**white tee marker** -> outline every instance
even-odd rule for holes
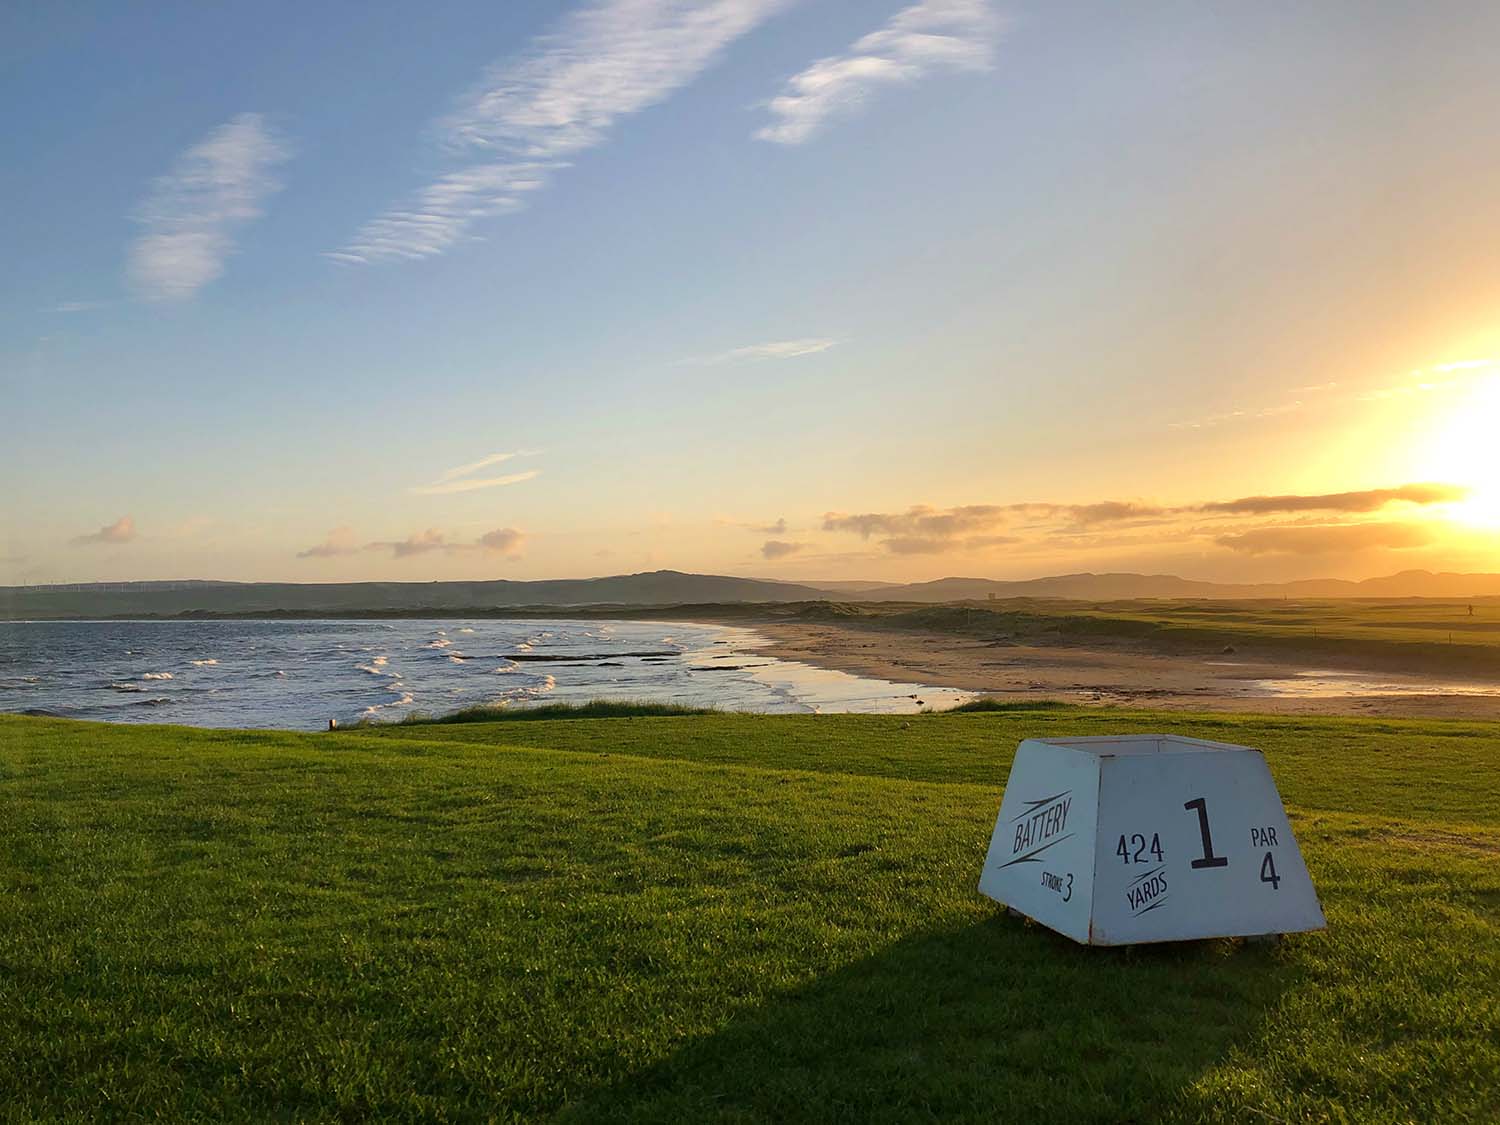
[[[1251,748],[1173,736],[1141,735],[1119,737],[1025,740],[1017,750],[979,884],[980,892],[1083,944],[1116,945],[1236,936],[1258,936],[1323,929],[1327,924],[1263,755]]]

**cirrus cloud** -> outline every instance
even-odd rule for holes
[[[126,270],[131,284],[138,293],[151,300],[185,300],[223,274],[225,261],[235,251],[234,231],[262,215],[265,200],[281,187],[271,171],[290,156],[290,151],[259,114],[244,113],[217,127],[202,140],[179,155],[169,173],[157,180],[135,219],[144,231],[130,246]]]
[[[685,362],[707,365],[713,365],[743,361],[795,359],[824,352],[836,346],[839,341],[831,338],[801,338],[773,341],[737,347],[718,353],[693,359]]]
[[[436,179],[407,202],[366,223],[344,247],[326,256],[346,264],[437,256],[470,237],[471,228],[482,220],[520,210],[573,157],[602,143],[616,122],[666,100],[718,60],[728,46],[787,5],[791,0],[594,0],[563,18],[555,30],[538,38],[518,56],[496,64],[437,126],[446,148],[456,154],[469,154],[471,162]]]
[[[515,458],[534,455],[534,451],[496,452],[469,463],[446,470],[430,483],[411,487],[406,490],[411,494],[424,495],[450,494],[511,485],[531,480],[542,474],[540,469],[536,469],[490,477],[473,477],[474,473],[494,465],[506,462]]]
[[[774,120],[754,133],[757,139],[788,145],[803,144],[834,118],[858,112],[878,88],[912,83],[940,71],[982,71],[991,66],[993,42],[998,26],[986,0],[923,0],[896,13],[884,27],[857,40],[845,54],[819,59],[787,81],[784,91],[767,104]]]

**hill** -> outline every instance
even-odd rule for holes
[[[1058,600],[1340,598],[1468,598],[1500,595],[1500,575],[1411,572],[1361,581],[1311,580],[1276,584],[1238,585],[1132,573],[1072,574],[1025,580],[1000,580],[954,577],[906,585],[863,581],[793,582],[661,570],[652,572],[583,579],[524,581],[293,583],[244,583],[208,581],[136,582],[0,587],[0,620],[129,616],[381,614],[459,613],[507,608],[628,607],[667,607],[687,605],[778,604],[826,600],[831,594],[843,602],[939,603],[1027,598]]]
[[[1280,583],[1236,584],[1184,579],[1173,575],[1147,575],[1132,573],[1082,573],[1023,580],[1000,580],[954,577],[919,583],[885,586],[870,592],[850,592],[846,597],[897,601],[940,602],[1028,597],[1055,599],[1104,600],[1159,598],[1250,599],[1273,598],[1376,598],[1479,597],[1500,595],[1500,574],[1435,573],[1417,570],[1365,580],[1315,579]]]
[[[628,606],[665,605],[684,603],[784,602],[821,599],[825,591],[809,586],[764,580],[662,571],[586,579],[530,581],[295,583],[144,582],[0,588],[0,618],[19,619],[140,615],[305,613],[451,611],[500,607],[613,605]]]

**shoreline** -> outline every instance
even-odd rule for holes
[[[743,623],[766,640],[757,651],[766,656],[888,681],[911,682],[1001,699],[1058,701],[1089,706],[1298,715],[1473,719],[1500,719],[1500,685],[1422,672],[1395,672],[1324,662],[1306,664],[1251,651],[1205,656],[1166,654],[1121,646],[1023,645],[939,632],[837,623],[796,623],[769,619]],[[1359,691],[1360,686],[1377,683],[1380,691]],[[1472,694],[1442,689],[1472,688]]]

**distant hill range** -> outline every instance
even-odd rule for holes
[[[715,603],[777,603],[837,600],[935,603],[1020,598],[1110,601],[1149,598],[1178,599],[1500,597],[1500,574],[1465,574],[1413,571],[1360,581],[1312,580],[1271,584],[1222,584],[1162,575],[1084,573],[1015,581],[955,577],[910,584],[855,582],[798,583],[665,571],[596,578],[535,581],[300,583],[240,583],[205,581],[139,582],[0,587],[0,619],[68,618],[130,616],[406,613],[514,608],[705,605]]]
[[[1026,597],[1098,601],[1154,598],[1254,599],[1259,598],[1374,598],[1478,597],[1500,595],[1500,574],[1436,573],[1417,569],[1389,576],[1361,580],[1317,579],[1281,583],[1235,584],[1191,580],[1171,575],[1145,575],[1133,573],[1083,573],[1013,581],[948,577],[928,582],[883,587],[844,595],[847,599],[940,602]]]

